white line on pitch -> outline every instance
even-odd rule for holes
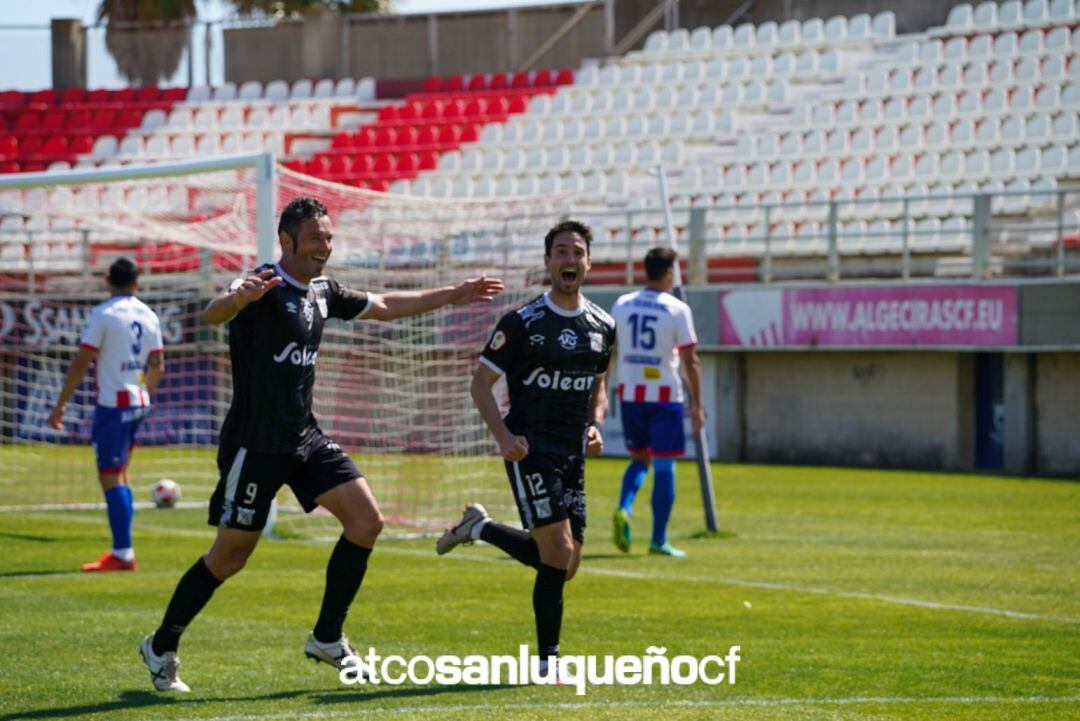
[[[582,574],[593,574],[653,581],[690,582],[777,591],[789,591],[822,596],[833,596],[866,600],[938,610],[956,611],[1021,619],[1058,622],[1072,624],[1080,624],[1080,618],[1039,614],[976,606],[946,603],[881,594],[855,591],[847,591],[800,585],[717,577],[670,575],[619,570],[587,565],[582,565]],[[457,554],[451,557],[455,560],[462,560],[499,563],[501,559],[482,556]],[[379,551],[411,555],[431,555],[426,552],[410,549],[383,547]]]
[[[556,708],[562,710],[579,710],[625,708],[654,708],[657,704],[656,700],[644,701],[623,701],[541,702],[494,704],[400,706],[386,706],[355,708],[337,710],[321,709],[308,711],[250,714],[182,719],[178,721],[254,721],[274,719],[331,718],[380,715],[428,714],[443,712],[487,710],[499,712]],[[719,708],[878,705],[933,704],[962,705],[1033,704],[1071,703],[1080,701],[1080,696],[1050,697],[1046,696],[1012,697],[987,696],[983,697],[862,697],[747,699],[709,700],[665,700],[661,703],[666,707],[702,708],[707,707]],[[357,703],[363,703],[363,691],[357,690]]]

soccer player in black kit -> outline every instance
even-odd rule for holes
[[[445,305],[490,301],[502,288],[501,281],[482,277],[439,289],[379,294],[353,290],[322,274],[332,251],[333,228],[325,205],[312,198],[295,198],[283,210],[277,231],[282,253],[279,263],[265,266],[234,282],[204,308],[203,320],[212,325],[229,322],[229,348],[232,365],[233,399],[221,431],[218,459],[220,478],[209,504],[209,523],[218,529],[211,549],[182,576],[158,629],[144,639],[139,649],[157,691],[189,691],[179,677],[177,651],[180,635],[226,579],[240,571],[255,548],[266,522],[271,503],[282,484],[288,484],[306,512],[321,505],[341,522],[343,532],[331,554],[326,570],[326,586],[318,619],[305,645],[305,655],[339,669],[343,658],[356,652],[341,631],[349,608],[363,580],[371,551],[384,520],[365,478],[344,451],[320,430],[311,411],[315,364],[326,318],[388,321],[420,314]]]
[[[551,278],[551,290],[501,318],[481,355],[470,390],[475,404],[498,444],[525,531],[493,522],[480,504],[468,505],[460,522],[441,536],[435,549],[441,556],[460,544],[481,539],[496,546],[520,562],[536,569],[533,599],[541,673],[558,681],[555,670],[548,671],[546,659],[558,655],[564,583],[573,577],[580,563],[585,526],[584,454],[598,455],[603,447],[600,429],[606,410],[605,374],[615,342],[615,322],[606,312],[579,292],[590,267],[591,232],[584,224],[568,220],[553,227],[545,237],[545,263]],[[503,419],[492,391],[493,384],[505,373],[511,408]]]

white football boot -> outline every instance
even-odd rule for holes
[[[140,654],[150,673],[152,682],[156,690],[167,692],[189,692],[190,688],[179,678],[178,673],[180,662],[176,652],[166,652],[159,656],[153,652],[152,643],[153,633],[144,638],[140,646]]]
[[[436,550],[438,555],[444,555],[460,544],[469,544],[473,541],[471,534],[474,527],[479,523],[491,519],[483,505],[477,503],[467,505],[458,524],[447,530],[437,541]]]

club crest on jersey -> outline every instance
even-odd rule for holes
[[[564,350],[572,350],[576,347],[578,340],[577,336],[572,329],[567,328],[562,330],[562,331],[558,337],[558,341]]]
[[[302,301],[302,311],[304,319],[310,328],[312,324],[314,315],[314,308],[309,298],[305,297]]]
[[[294,314],[298,313],[298,306],[291,300],[286,302],[285,306],[287,312]]]
[[[529,339],[531,345],[535,346],[539,346],[543,344],[545,340],[545,336],[541,334],[533,334]]]
[[[589,337],[591,350],[595,352],[603,352],[604,348],[604,341],[603,337],[600,333],[590,332]]]
[[[500,330],[496,330],[491,339],[489,344],[490,350],[497,351],[505,345],[506,339],[504,332]]]

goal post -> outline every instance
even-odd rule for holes
[[[567,198],[427,199],[375,193],[298,174],[278,165],[267,153],[169,163],[0,177],[0,508],[69,507],[101,503],[89,438],[93,409],[92,379],[88,378],[68,406],[63,433],[45,425],[90,308],[107,297],[102,274],[114,257],[133,255],[143,269],[139,294],[162,318],[167,372],[138,438],[130,468],[137,498],[148,499],[148,488],[163,476],[179,482],[186,502],[204,503],[216,483],[216,437],[232,395],[225,326],[206,326],[200,319],[205,302],[242,271],[276,258],[276,210],[294,196],[315,195],[329,207],[336,234],[328,274],[355,288],[377,292],[444,285],[482,274],[502,276],[508,289],[491,304],[454,307],[391,323],[334,321],[327,324],[318,360],[314,413],[323,429],[351,453],[374,489],[392,533],[436,532],[468,501],[479,501],[511,514],[494,445],[469,399],[468,386],[478,353],[498,316],[540,289],[544,231],[565,212]],[[282,493],[278,529],[285,534],[320,535],[335,527],[331,518],[302,515],[288,491]]]

